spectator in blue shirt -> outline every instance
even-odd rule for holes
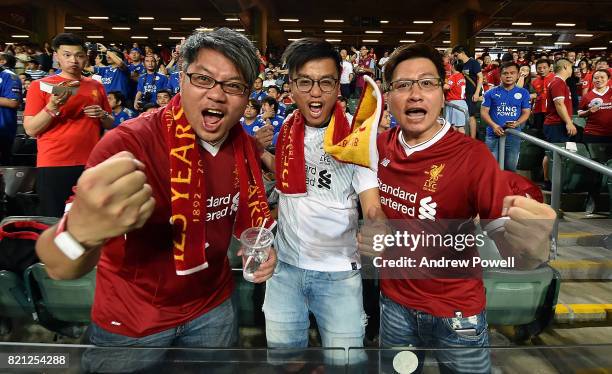
[[[180,90],[180,80],[179,71],[171,73],[168,79],[168,88],[171,92],[173,96],[174,95],[177,94]]]
[[[148,103],[156,103],[156,95],[158,90],[166,89],[168,85],[168,80],[166,76],[157,72],[157,64],[153,55],[145,56],[145,67],[147,71],[146,74],[139,76],[137,90],[134,104],[134,108],[139,111],[143,110],[143,106]]]
[[[487,127],[486,142],[488,147],[492,152],[496,159],[498,159],[498,145],[500,136],[506,136],[505,148],[504,169],[506,170],[515,171],[518,161],[521,140],[519,137],[505,133],[504,128],[510,128],[515,129],[520,131],[530,115],[531,110],[530,103],[530,93],[525,89],[516,86],[519,72],[519,66],[515,62],[511,61],[502,64],[501,71],[501,85],[489,90],[485,94],[483,103],[481,107],[481,117],[489,127]]]
[[[276,114],[279,116],[284,118],[286,115],[286,108],[285,104],[280,101],[281,93],[279,87],[275,85],[272,85],[267,88],[267,96],[270,97],[274,98],[277,102],[278,108]]]
[[[253,90],[250,95],[250,98],[258,100],[261,104],[261,102],[267,95],[265,91],[263,89],[263,80],[259,77],[257,77],[254,82],[253,85]]]
[[[168,104],[172,97],[172,95],[169,89],[162,89],[157,91],[156,96],[156,102],[160,107],[164,107]]]
[[[17,110],[21,104],[22,98],[22,86],[21,81],[17,75],[10,70],[0,67],[0,164],[4,165],[8,165],[10,161],[12,147],[16,132],[17,124]]]
[[[108,49],[102,44],[98,42],[98,50],[101,54],[105,54],[110,65],[108,66],[96,66],[84,68],[86,70],[95,73],[101,77],[101,81],[107,93],[114,91],[119,91],[126,97],[128,97],[129,73],[128,67],[123,60],[121,51],[114,49]]]
[[[272,97],[268,96],[262,100],[261,112],[260,116],[265,125],[271,125],[273,128],[275,134],[279,132],[282,125],[284,121],[284,117],[277,115],[278,107],[278,102]]]
[[[243,117],[239,120],[244,129],[249,135],[254,136],[256,131],[263,127],[264,123],[258,115],[261,108],[261,104],[257,100],[253,99],[249,99],[248,103],[245,109]]]
[[[121,92],[117,91],[109,92],[107,96],[109,104],[112,110],[112,115],[114,116],[114,120],[113,127],[117,127],[123,122],[132,118],[136,116],[134,112],[130,109],[124,106],[125,98]]]

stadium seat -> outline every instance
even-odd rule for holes
[[[520,146],[519,161],[518,159],[517,170],[538,170],[542,168],[542,160],[544,156],[544,149],[528,141],[522,141]],[[535,136],[537,137],[538,133],[538,129],[525,129],[523,132],[529,135]]]
[[[541,319],[547,310],[554,310],[558,293],[558,284],[556,291],[552,290],[554,296],[550,301],[548,296],[550,288],[555,286],[555,271],[551,268],[547,266],[532,270],[494,269],[486,269],[483,274],[486,291],[487,305],[487,319],[490,324],[509,325],[525,325]]]
[[[565,157],[562,157],[563,161],[562,172],[562,192],[567,193],[584,192],[588,192],[593,184],[598,182],[597,175],[593,171]],[[586,145],[581,143],[575,143],[577,149],[576,154],[590,159],[591,157]],[[548,176],[552,181],[553,160],[553,156],[551,151],[545,151],[549,159]],[[566,147],[566,143],[556,143],[554,144],[564,149]]]
[[[0,317],[13,318],[33,318],[34,308],[30,300],[28,299],[25,285],[21,276],[6,270],[2,270],[0,273]]]
[[[521,270],[488,268],[483,271],[483,279],[486,291],[486,302],[487,320],[489,324],[514,326],[521,340],[527,339],[538,334],[551,323],[554,317],[554,309],[557,301],[560,285],[560,273],[547,265],[533,270]],[[485,236],[484,246],[478,248],[479,254],[483,259],[493,260],[502,258],[494,241]]]
[[[587,148],[593,160],[602,164],[606,164],[610,160],[612,160],[612,144],[600,143],[588,143]],[[608,192],[607,181],[607,177],[598,174],[597,178],[601,181],[601,192]]]
[[[30,192],[34,190],[37,169],[34,167],[21,166],[19,167],[0,167],[0,174],[2,177],[4,184],[4,192],[9,198],[15,197],[18,192]]]
[[[81,278],[73,280],[54,280],[49,277],[46,271],[44,264],[37,263],[30,266],[25,272],[24,276],[28,294],[36,308],[40,318],[41,316],[40,309],[44,309],[48,314],[52,318],[59,321],[77,324],[82,324],[89,323],[91,307],[93,302],[95,286],[95,277],[96,273],[95,269]],[[41,324],[46,325],[42,318],[40,320]]]

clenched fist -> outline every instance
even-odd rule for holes
[[[151,187],[146,181],[144,170],[145,166],[130,153],[125,151],[117,154],[97,165],[84,171],[77,183],[76,194],[67,218],[67,229],[77,241],[86,247],[91,248],[103,244],[105,240],[125,234],[144,225],[153,212],[155,205]]]

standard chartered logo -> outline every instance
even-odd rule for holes
[[[428,197],[422,198],[419,202],[419,212],[418,219],[429,219],[435,221],[437,203],[431,201],[433,200],[431,196],[426,196]]]

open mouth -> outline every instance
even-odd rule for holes
[[[311,113],[311,114],[314,118],[318,118],[322,113],[322,103],[320,103],[314,102],[316,103],[312,103],[309,105],[309,109]]]
[[[224,113],[218,110],[214,109],[207,109],[202,111],[204,129],[207,131],[213,132],[218,129],[224,117]]]
[[[424,118],[427,113],[426,109],[420,108],[410,108],[405,111],[405,114],[408,118],[416,120],[420,120]]]

